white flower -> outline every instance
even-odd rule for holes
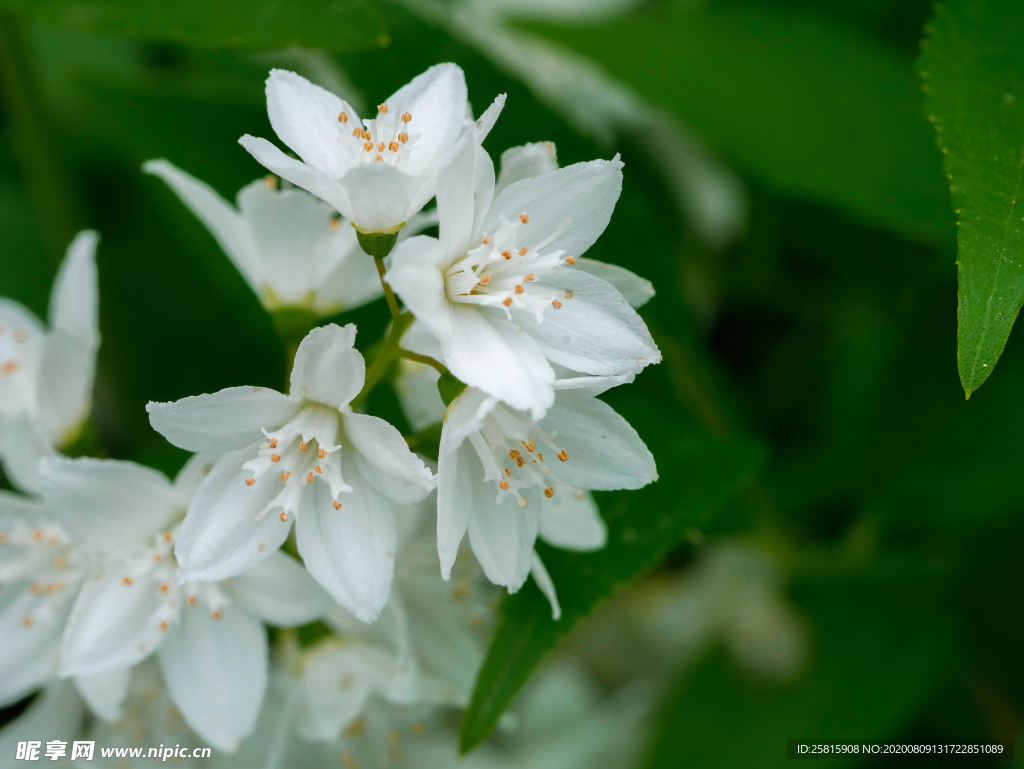
[[[78,676],[79,690],[97,715],[110,721],[119,717],[129,681],[129,670],[155,652],[172,698],[189,724],[202,737],[221,750],[232,752],[254,726],[266,684],[268,644],[261,620],[277,625],[303,624],[325,613],[331,601],[297,562],[280,552],[230,581],[175,583],[174,530],[202,476],[213,467],[208,457],[194,457],[171,484],[160,472],[133,463],[110,460],[52,458],[42,462],[43,495],[49,508],[92,556],[89,574],[78,595],[64,631],[60,656],[61,676]]]
[[[654,459],[633,428],[609,406],[593,396],[632,377],[617,377],[578,377],[554,382],[557,400],[539,423],[476,388],[467,388],[449,404],[439,448],[437,542],[443,577],[448,580],[461,542],[468,529],[471,546],[489,579],[515,593],[532,571],[540,586],[552,602],[556,618],[559,612],[552,584],[533,548],[538,536],[558,547],[583,551],[604,546],[606,530],[588,490],[637,489],[657,479]]]
[[[239,141],[264,167],[326,201],[364,233],[395,233],[435,195],[438,164],[454,145],[466,123],[467,91],[462,70],[454,64],[439,64],[428,69],[379,105],[376,118],[361,121],[353,107],[335,95],[292,72],[272,69],[266,85],[268,115],[278,138],[302,159],[292,159],[266,140],[245,135]],[[497,118],[503,98],[480,118],[480,132],[485,135]]]
[[[74,546],[65,530],[48,516],[42,503],[0,491],[0,638],[0,707],[15,702],[57,675],[62,631],[85,573],[85,558],[80,549]]]
[[[331,207],[303,190],[292,188],[278,190],[273,181],[257,180],[239,190],[235,208],[210,187],[164,160],[151,160],[143,166],[144,170],[161,178],[174,190],[189,209],[203,222],[267,309],[273,311],[286,307],[301,307],[322,316],[357,307],[380,296],[382,291],[376,268],[359,247],[355,232],[345,219],[339,219]]]
[[[84,230],[72,241],[55,281],[50,299],[48,330],[28,309],[13,301],[0,297],[0,458],[11,481],[25,491],[39,491],[38,460],[74,440],[89,412],[95,369],[95,359],[100,340],[98,325],[98,285],[95,257],[98,234]]]
[[[396,248],[386,278],[405,304],[442,344],[443,362],[456,378],[540,419],[554,401],[554,363],[582,373],[606,376],[633,374],[661,357],[643,321],[612,285],[573,266],[605,229],[621,190],[621,161],[590,161],[528,178],[531,167],[512,175],[513,181],[492,201],[495,184],[493,165],[471,132],[465,136],[438,178],[439,240],[424,236],[410,238]],[[528,165],[529,155],[521,154],[517,161]]]
[[[383,419],[353,412],[348,405],[361,389],[365,372],[364,358],[353,348],[356,327],[330,325],[313,330],[298,347],[291,376],[291,394],[287,396],[266,388],[240,387],[148,407],[152,426],[175,445],[197,452],[220,455],[209,477],[201,484],[181,528],[176,548],[182,580],[214,580],[236,575],[267,557],[284,542],[295,518],[298,548],[310,573],[344,606],[366,623],[374,620],[386,602],[393,574],[396,540],[393,505],[419,502],[434,486],[433,474],[409,449],[401,434]]]

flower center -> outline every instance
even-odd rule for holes
[[[361,128],[351,117],[355,114],[347,103],[343,101],[343,109],[338,116],[340,139],[351,165],[370,162],[386,162],[405,171],[413,146],[421,134],[409,134],[413,115],[402,110],[400,105],[393,110],[386,103],[378,106],[377,118],[364,120]]]
[[[578,498],[583,498],[583,492],[559,479],[556,472],[545,461],[545,455],[560,462],[568,462],[568,452],[556,444],[557,434],[545,432],[534,423],[520,419],[502,406],[498,404],[484,420],[480,431],[470,434],[469,439],[485,469],[484,481],[491,481],[497,486],[499,504],[508,495],[514,496],[520,508],[528,505],[519,490],[535,487],[549,499],[557,492],[572,494]]]
[[[252,472],[252,476],[244,480],[246,486],[253,487],[264,478],[278,478],[273,482],[281,484],[281,490],[255,517],[259,521],[272,509],[281,508],[279,519],[284,522],[297,512],[299,501],[304,490],[318,480],[329,483],[335,509],[342,508],[336,497],[353,489],[342,480],[340,446],[336,443],[341,429],[339,412],[322,406],[308,405],[283,427],[273,433],[262,430],[268,440],[262,444],[256,458],[244,464],[243,468]]]
[[[510,320],[512,308],[530,311],[540,323],[548,306],[559,310],[565,301],[572,298],[571,292],[551,287],[537,282],[542,278],[553,274],[564,264],[573,265],[577,259],[559,248],[545,253],[544,249],[568,227],[570,220],[565,220],[558,231],[535,246],[519,246],[520,229],[529,224],[529,216],[524,212],[515,223],[502,217],[495,233],[483,235],[481,244],[451,265],[444,273],[447,297],[454,302],[502,308]]]

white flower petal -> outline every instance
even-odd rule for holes
[[[484,419],[493,409],[497,403],[497,399],[474,387],[468,387],[453,400],[445,418],[439,450],[439,456],[444,456],[459,448],[467,436],[481,428]]]
[[[480,482],[482,474],[474,486],[474,509],[469,521],[468,529],[471,546],[487,577],[494,583],[507,587],[510,593],[515,593],[525,583],[532,566],[534,546],[538,532],[538,505],[530,505],[522,509],[510,495],[499,504],[495,500],[494,485]]]
[[[427,236],[416,236],[398,244],[391,255],[391,265],[385,277],[394,291],[414,314],[419,322],[441,341],[451,336],[451,312],[441,268],[446,258],[444,250],[437,239]]]
[[[108,723],[113,722],[121,718],[130,678],[131,668],[121,667],[89,675],[74,676],[74,681],[76,688],[94,714]]]
[[[312,655],[303,675],[303,689],[306,696],[308,715],[301,726],[304,737],[314,740],[328,740],[337,738],[342,729],[353,721],[362,711],[371,693],[385,691],[395,672],[395,659],[380,649],[364,646],[350,646],[345,648],[328,650]]]
[[[344,432],[355,452],[355,460],[360,473],[378,492],[401,504],[411,504],[421,501],[435,486],[432,472],[417,455],[413,453],[399,431],[385,420],[369,415],[354,413],[344,416]]]
[[[357,242],[356,230],[343,221],[335,233],[324,260],[324,270],[317,275],[317,303],[314,308],[322,314],[333,314],[341,310],[353,309],[382,296],[383,291],[373,259],[362,252]]]
[[[590,493],[585,491],[582,500],[564,490],[559,490],[552,498],[540,498],[539,536],[550,544],[563,549],[579,551],[589,551],[603,548],[607,541],[607,528]]]
[[[569,460],[558,466],[558,477],[578,488],[595,490],[638,489],[658,478],[653,456],[634,429],[608,405],[597,399],[583,399],[575,401],[557,402],[540,424],[544,430],[557,433],[558,444],[568,452]]]
[[[467,252],[475,236],[474,223],[477,152],[480,148],[471,132],[462,137],[438,175],[436,192],[440,242],[449,261]],[[487,199],[482,206],[486,211]]]
[[[61,633],[73,602],[73,594],[65,593],[55,597],[33,595],[28,581],[14,581],[0,587],[0,638],[4,639],[0,653],[0,708],[15,702],[57,675],[60,653]]]
[[[266,635],[263,627],[239,608],[230,605],[221,610],[221,618],[215,619],[200,605],[184,609],[181,628],[170,635],[160,649],[158,660],[172,699],[186,721],[197,734],[219,750],[233,753],[243,738],[250,734],[255,726],[267,684],[268,652]]]
[[[438,467],[437,523],[437,545],[442,577],[449,580],[462,541],[474,511],[474,492],[484,476],[483,468],[472,449],[456,450],[440,453]]]
[[[485,111],[481,114],[476,123],[477,141],[481,143],[486,139],[501,113],[506,101],[507,94],[500,94]]]
[[[533,314],[522,311],[513,311],[513,319],[540,345],[549,360],[576,371],[598,375],[616,375],[636,373],[646,366],[661,361],[661,355],[643,321],[617,290],[603,280],[582,272],[563,269],[541,280],[541,284],[566,291],[561,308],[548,310],[539,324]]]
[[[261,429],[273,430],[283,425],[296,414],[300,407],[299,403],[272,389],[246,386],[227,388],[214,393],[187,397],[174,402],[161,403],[151,402],[147,405],[151,426],[174,445],[193,452],[215,454],[233,451],[262,439]]]
[[[43,432],[57,445],[66,445],[76,438],[82,424],[88,416],[91,404],[97,352],[99,344],[98,336],[85,337],[62,330],[57,330],[50,335],[40,366],[38,383],[40,412],[39,419]]]
[[[281,481],[274,473],[265,473],[250,487],[244,481],[252,474],[242,469],[242,465],[256,455],[257,447],[253,446],[220,457],[197,490],[183,522],[176,536],[175,551],[180,567],[178,581],[204,580],[211,581],[234,576],[252,567],[275,552],[287,538],[292,523],[281,521],[277,511],[271,510],[258,522],[255,517],[280,493]]]
[[[227,582],[224,587],[235,605],[242,607],[253,616],[271,625],[282,627],[288,627],[306,624],[324,615],[333,604],[332,600],[298,561],[281,551],[277,551],[255,566]]]
[[[79,233],[71,243],[54,283],[50,299],[49,318],[51,328],[89,338],[98,337],[98,279],[94,253],[100,236],[94,231],[87,230]]]
[[[39,472],[39,466],[42,459],[56,453],[51,443],[41,431],[39,424],[26,414],[10,417],[0,416],[0,458],[3,462],[6,474],[14,486],[26,492],[40,493],[42,481]]]
[[[579,258],[576,263],[574,269],[585,272],[606,282],[613,286],[634,309],[641,307],[656,294],[652,283],[623,267],[586,258]]]
[[[412,175],[388,163],[362,163],[349,171],[338,182],[341,188],[345,190],[351,205],[351,221],[363,232],[394,232],[426,203],[433,195],[434,185],[431,180]]]
[[[569,255],[580,256],[596,241],[606,228],[621,191],[623,165],[617,157],[611,161],[598,160],[571,165],[543,175],[527,178],[509,185],[495,200],[484,222],[484,229],[489,232],[496,228],[502,215],[512,222],[522,213],[529,214],[529,223],[519,230],[519,239],[524,245],[531,246],[555,235],[567,218],[570,222],[566,229],[550,243],[549,249],[564,249]]]
[[[5,769],[9,769],[21,763],[15,759],[19,741],[23,742],[27,738],[45,740],[51,735],[79,734],[85,714],[83,703],[71,682],[58,679],[49,684],[19,717],[5,725],[0,731],[0,754],[6,763],[1,764]]]
[[[362,356],[354,347],[356,327],[353,323],[342,328],[333,323],[313,330],[301,342],[296,353],[292,370],[290,391],[293,397],[304,397],[336,409],[346,406],[360,391],[365,377],[365,362]]]
[[[557,170],[558,166],[556,148],[553,142],[538,142],[510,148],[504,151],[500,158],[500,172],[495,186],[494,195],[498,196],[506,188],[513,183],[532,177],[537,176]]]
[[[559,403],[595,397],[614,387],[634,381],[636,375],[632,373],[614,376],[572,376],[556,379],[554,386],[556,393],[556,399]]]
[[[451,335],[443,344],[445,364],[454,376],[470,386],[476,387],[521,411],[529,411],[535,419],[540,418],[554,400],[554,374],[540,346],[528,335],[502,317],[482,313],[475,306],[455,305],[450,310],[452,318]]]
[[[169,606],[167,597],[159,590],[159,579],[152,573],[126,580],[127,565],[114,561],[88,579],[81,589],[64,632],[61,650],[61,676],[96,674],[120,667],[131,667],[144,659],[164,642],[170,630],[161,628],[161,622],[171,623],[178,612]]]
[[[194,454],[185,464],[175,477],[173,485],[174,491],[180,504],[187,508],[199,486],[212,470],[218,457],[214,455]]]
[[[541,560],[538,554],[534,551],[531,569],[531,573],[538,587],[548,600],[552,609],[552,619],[557,622],[561,616],[561,609],[557,597],[555,586]]]
[[[362,479],[350,471],[347,476],[354,491],[340,496],[341,509],[334,510],[328,484],[317,483],[304,496],[296,531],[298,548],[308,570],[338,603],[364,622],[374,622],[387,601],[392,580],[397,542],[393,512],[386,498],[377,493]]]
[[[282,151],[265,139],[245,135],[239,139],[239,143],[262,165],[272,172],[292,183],[310,192],[331,205],[347,218],[351,219],[353,211],[350,199],[344,188],[328,175],[286,155]]]
[[[403,412],[413,431],[418,432],[441,421],[446,408],[437,388],[437,383],[440,375],[438,371],[429,365],[403,359],[399,363],[400,375],[391,383],[401,404]]]
[[[260,261],[261,253],[252,229],[240,213],[208,185],[179,169],[165,159],[149,160],[143,164],[143,171],[161,178],[177,195],[185,205],[209,230],[218,244],[253,289],[258,292],[263,274]],[[262,180],[257,183],[267,189]]]
[[[312,83],[295,73],[284,70],[273,69],[266,82],[267,111],[271,124],[278,137],[308,165],[337,179],[350,170],[346,154],[340,143],[341,133],[338,120],[340,112],[348,110],[355,125],[359,125],[359,117],[340,97]]]
[[[443,63],[433,66],[391,95],[386,102],[392,110],[411,113],[412,119],[408,126],[411,133],[419,133],[420,137],[413,149],[409,159],[409,172],[415,174],[430,175],[443,153],[453,144],[462,124],[468,93],[463,72],[456,64]]]
[[[64,526],[73,539],[99,550],[120,555],[127,549],[139,547],[147,536],[167,525],[181,512],[180,502],[169,480],[161,472],[130,462],[87,458],[71,459],[54,457],[45,459],[41,466],[44,498],[53,518]]]

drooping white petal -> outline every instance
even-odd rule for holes
[[[277,512],[270,510],[260,521],[255,518],[280,493],[281,481],[273,472],[264,474],[250,487],[244,483],[249,474],[241,466],[255,456],[258,446],[250,447],[221,456],[198,488],[176,537],[175,552],[180,566],[179,581],[203,580],[211,581],[234,576],[252,567],[277,550],[286,539],[291,526],[290,520],[282,523]]]
[[[609,406],[596,398],[557,403],[540,423],[544,430],[556,432],[559,445],[567,451],[569,459],[558,467],[558,477],[578,488],[596,490],[631,489],[640,488],[658,479],[654,458],[632,426]]]
[[[445,416],[444,425],[439,450],[439,456],[447,455],[460,447],[467,436],[481,428],[484,419],[493,409],[497,403],[497,399],[474,387],[467,387],[451,404],[450,409]]]
[[[554,374],[540,346],[528,335],[502,317],[482,313],[475,307],[467,305],[453,305],[450,310],[452,318],[451,335],[444,345],[444,362],[453,375],[468,385],[476,387],[522,411],[529,411],[535,419],[539,419],[554,401]]]
[[[528,214],[530,222],[520,230],[520,240],[528,246],[543,241],[556,233],[568,218],[569,223],[564,231],[550,243],[550,249],[562,249],[570,255],[579,257],[596,241],[606,228],[621,191],[623,165],[617,157],[610,161],[598,160],[571,165],[543,175],[527,178],[509,185],[495,200],[484,222],[485,231],[491,232],[496,229],[502,216],[512,222],[522,213]]]
[[[54,457],[44,460],[41,466],[44,498],[52,516],[78,541],[105,552],[118,554],[141,545],[146,536],[168,525],[181,511],[180,503],[169,480],[160,472],[131,462],[87,458],[71,459]]]
[[[474,487],[474,509],[469,521],[468,529],[471,546],[487,577],[494,583],[507,587],[513,594],[522,586],[529,575],[532,566],[534,545],[538,534],[538,505],[519,507],[511,496],[506,496],[502,503],[495,502],[495,491],[492,485],[479,482],[481,475]]]
[[[78,734],[85,714],[84,705],[71,682],[59,679],[50,683],[30,705],[25,712],[0,729],[0,754],[3,758],[4,769],[15,767],[22,762],[16,760],[18,743],[27,739],[45,741],[52,735]]]
[[[151,426],[174,445],[193,452],[215,454],[233,451],[262,439],[261,428],[271,430],[281,426],[294,416],[300,408],[299,403],[269,388],[247,386],[227,388],[214,393],[188,397],[168,403],[150,402],[147,406]]]
[[[607,541],[607,528],[591,495],[585,491],[583,499],[559,489],[551,498],[540,498],[539,536],[548,543],[563,549],[582,551],[588,551],[603,548]]]
[[[0,586],[0,638],[4,639],[0,652],[0,707],[12,704],[39,687],[57,674],[60,652],[61,634],[72,603],[65,594],[56,597],[33,594],[28,580],[13,582]]]
[[[174,479],[173,488],[178,501],[187,510],[195,493],[199,486],[212,470],[217,459],[215,455],[194,454],[185,464]]]
[[[315,195],[331,205],[347,218],[352,219],[353,215],[352,204],[345,189],[329,176],[322,172],[288,156],[267,140],[246,135],[239,139],[239,143],[262,165],[272,172]]]
[[[234,752],[242,739],[253,731],[267,684],[268,651],[264,627],[238,607],[229,605],[221,610],[219,619],[215,619],[200,604],[184,609],[180,629],[170,635],[160,649],[158,660],[171,696],[185,720],[200,737],[221,751]]]
[[[288,627],[306,624],[322,616],[334,604],[329,595],[322,589],[301,564],[281,551],[277,551],[257,565],[233,578],[224,585],[224,589],[234,605],[242,607],[253,616],[271,625],[282,627]]]
[[[355,473],[349,472],[353,491],[340,497],[342,508],[333,509],[329,485],[321,483],[314,484],[304,494],[296,531],[298,548],[308,570],[338,603],[364,622],[374,622],[387,600],[392,580],[397,542],[393,513],[388,501]]]
[[[492,103],[481,115],[476,122],[477,141],[481,143],[486,139],[501,113],[506,101],[507,94],[501,94],[496,97]]]
[[[559,309],[546,312],[540,323],[532,313],[516,310],[513,319],[540,345],[549,360],[576,371],[598,375],[618,375],[638,372],[646,366],[661,361],[661,355],[643,321],[617,290],[604,281],[588,274],[567,269],[561,270],[542,279],[541,284],[566,292]]]
[[[395,659],[381,649],[355,645],[344,648],[329,650],[313,655],[304,673],[304,689],[307,699],[308,717],[302,721],[301,729],[306,739],[319,740],[335,739],[344,727],[351,723],[361,712],[371,693],[385,691],[395,673]]]
[[[444,279],[441,269],[446,259],[445,252],[438,240],[428,236],[416,236],[398,244],[391,255],[391,266],[384,277],[395,292],[423,325],[440,340],[446,340],[451,334],[452,323],[450,304],[447,298]]]
[[[495,186],[494,195],[498,196],[510,185],[521,180],[551,172],[557,170],[558,166],[555,144],[551,142],[537,142],[510,148],[504,151],[500,158],[500,172]]]
[[[595,397],[614,387],[634,381],[635,374],[626,374],[614,376],[578,376],[573,372],[569,372],[565,378],[560,377],[554,381],[557,402],[564,402]],[[563,368],[561,373],[568,372]]]
[[[365,376],[365,362],[362,356],[354,347],[356,327],[353,323],[342,328],[333,323],[313,330],[301,342],[295,356],[291,377],[291,393],[293,397],[303,397],[334,408],[345,406],[357,395],[363,384]]]
[[[392,165],[383,163],[361,164],[351,169],[339,181],[339,186],[345,190],[350,201],[352,222],[363,232],[394,232],[433,196],[434,187],[432,181],[408,173]]]
[[[39,424],[26,413],[16,416],[0,416],[0,454],[7,476],[16,487],[26,492],[39,493],[41,489],[41,479],[39,473],[39,465],[41,460],[56,453],[51,443],[41,431]]]
[[[332,313],[345,309],[353,309],[381,296],[383,292],[374,262],[358,247],[356,230],[344,222],[338,229],[328,247],[322,267],[316,278],[317,292],[316,309],[323,314]]]
[[[61,674],[65,676],[101,673],[114,668],[128,668],[143,660],[166,640],[178,610],[168,606],[168,598],[161,592],[159,579],[151,573],[129,577],[130,565],[118,562],[106,564],[103,569],[89,578],[81,589],[64,632],[61,650]]]
[[[42,431],[53,443],[62,446],[69,444],[77,437],[82,424],[88,416],[92,398],[92,392],[95,375],[96,354],[99,345],[98,336],[87,337],[60,330],[51,333],[40,365],[39,376],[39,420]]]
[[[411,114],[410,131],[421,134],[409,159],[409,171],[414,174],[429,175],[442,155],[454,142],[462,123],[468,95],[463,72],[456,64],[443,63],[433,66],[391,95],[386,101],[390,108]]]
[[[542,562],[538,554],[534,551],[532,562],[531,573],[538,587],[549,601],[552,611],[552,619],[557,622],[561,616],[561,608],[557,596],[554,584]]]
[[[179,169],[165,159],[149,160],[143,164],[143,170],[160,178],[173,190],[185,205],[209,230],[218,244],[253,289],[258,291],[263,274],[260,259],[260,249],[249,224],[236,209],[208,185]]]
[[[461,542],[465,534],[474,511],[474,490],[483,477],[483,469],[473,450],[456,450],[440,453],[438,467],[437,524],[437,544],[442,576],[445,580],[450,579],[452,569],[456,560]]]
[[[587,258],[579,258],[574,269],[585,272],[606,282],[613,286],[634,309],[641,307],[656,294],[652,283],[623,267]]]
[[[495,174],[493,162],[487,152],[478,145],[475,152],[474,165],[473,198],[474,198],[472,227],[471,232],[474,239],[481,231],[483,222],[494,196],[495,182]]]
[[[50,299],[49,318],[51,328],[86,337],[98,337],[98,279],[94,253],[100,236],[95,231],[87,230],[79,233],[71,243],[54,283]]]
[[[404,359],[399,362],[401,373],[392,383],[401,404],[403,412],[413,431],[418,432],[433,424],[439,423],[446,409],[436,386],[440,375],[436,369],[428,365]]]
[[[343,176],[349,169],[347,157],[339,142],[340,135],[338,117],[342,111],[348,111],[357,125],[359,121],[358,115],[338,96],[310,82],[298,74],[274,68],[266,81],[266,92],[268,115],[272,126],[278,137],[308,165],[337,179]]]
[[[360,473],[378,492],[401,504],[411,504],[421,501],[435,486],[432,472],[411,450],[399,431],[389,423],[375,416],[353,413],[345,415],[344,422],[345,434],[355,451],[355,460]]]
[[[121,718],[130,678],[131,669],[127,667],[120,667],[89,675],[74,676],[75,686],[94,714],[105,721],[113,722]]]
[[[439,216],[439,233],[441,245],[449,261],[467,252],[475,235],[473,228],[475,207],[474,189],[476,178],[476,165],[478,145],[472,133],[467,133],[459,141],[451,156],[438,174],[437,187],[437,208]]]

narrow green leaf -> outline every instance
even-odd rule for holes
[[[1024,23],[1024,9],[1012,0],[953,0],[940,6],[929,27],[919,66],[925,83],[926,107],[934,123],[952,188],[953,204],[959,216],[957,361],[961,382],[968,398],[990,375],[1003,350],[1024,299],[1024,200],[1020,200],[1024,157]]]
[[[99,33],[157,41],[168,41],[197,47],[268,50],[297,46],[315,47],[338,52],[365,50],[387,45],[389,41],[387,24],[381,11],[368,0],[293,0],[289,2],[241,4],[234,0],[52,0],[0,0],[0,8],[18,12],[43,23],[73,27]]]
[[[571,553],[538,544],[538,551],[555,585],[562,609],[562,619],[553,621],[549,604],[532,582],[505,600],[502,615],[463,722],[459,747],[466,753],[488,736],[498,719],[544,656],[598,603],[661,562],[668,552],[692,531],[709,524],[716,513],[752,478],[762,462],[763,452],[759,445],[738,441],[717,441],[703,435],[692,437],[679,446],[671,461],[660,466],[661,481],[636,492],[605,493],[597,496],[608,526],[608,545],[593,553]]]
[[[562,30],[545,29],[545,33],[603,64],[611,76],[625,82],[654,104],[664,107],[763,180],[785,192],[830,203],[863,220],[931,241],[952,241],[952,219],[938,155],[922,112],[918,81],[909,62],[884,44],[854,29],[769,4],[729,2],[696,11],[668,3],[607,24]]]

